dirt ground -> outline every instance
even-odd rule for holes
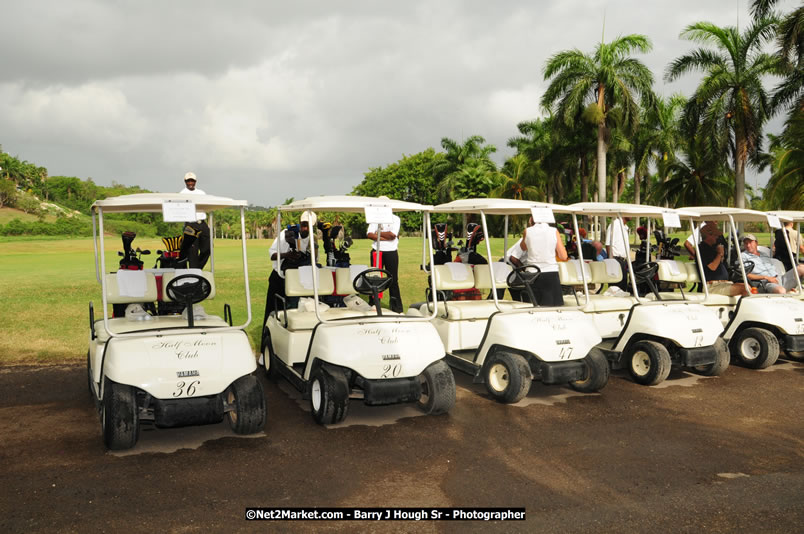
[[[528,397],[516,405],[501,405],[487,398],[484,389],[456,371],[459,398],[448,416],[422,416],[411,406],[369,408],[353,402],[345,424],[326,428],[313,423],[308,406],[285,382],[271,382],[261,374],[270,415],[264,434],[253,437],[235,436],[225,424],[170,430],[143,430],[137,447],[125,453],[106,453],[101,440],[99,419],[87,395],[84,366],[7,367],[0,369],[0,532],[113,532],[306,531],[455,532],[800,532],[804,521],[804,364],[781,361],[765,372],[731,366],[722,378],[705,378],[675,371],[663,385],[648,388],[634,384],[626,375],[615,374],[601,395],[580,395],[567,388],[535,384]],[[353,521],[249,522],[243,518],[246,506],[283,507],[525,507],[527,522],[493,522],[404,521],[371,523]]]

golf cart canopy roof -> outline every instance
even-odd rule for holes
[[[798,211],[781,210],[777,211],[773,211],[769,212],[769,214],[778,216],[782,220],[790,221],[795,222],[804,222],[804,211]]]
[[[279,211],[283,212],[294,211],[303,211],[307,210],[316,211],[363,212],[366,207],[389,207],[394,211],[430,211],[433,206],[427,206],[416,203],[383,198],[341,195],[339,196],[318,196],[305,198],[279,207]]]
[[[767,213],[753,210],[744,209],[729,207],[716,207],[707,206],[703,207],[690,207],[681,209],[683,213],[682,217],[691,218],[697,221],[728,221],[730,216],[737,222],[767,222]],[[780,220],[790,220],[790,217],[780,216]]]
[[[451,212],[460,213],[478,213],[483,212],[490,215],[508,215],[529,214],[532,208],[550,208],[553,212],[564,213],[569,211],[567,206],[540,202],[497,198],[481,198],[477,199],[462,199],[439,205],[433,207],[433,211],[439,213],[447,213]]]
[[[677,213],[682,217],[689,217],[691,214],[686,214],[681,210],[640,204],[618,203],[609,203],[584,202],[572,204],[568,207],[578,215],[599,216],[614,216],[621,215],[625,217],[661,217],[666,213]]]
[[[240,207],[247,207],[248,203],[244,200],[235,200],[228,198],[209,195],[195,194],[191,195],[178,193],[144,193],[138,194],[117,196],[95,201],[92,206],[92,210],[96,212],[100,208],[106,213],[147,212],[162,212],[164,201],[185,201],[189,198],[194,202],[197,210],[203,212],[208,212],[223,208]]]

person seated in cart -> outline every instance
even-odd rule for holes
[[[286,297],[285,288],[285,270],[297,268],[305,263],[305,257],[308,265],[309,259],[306,254],[309,250],[309,239],[310,225],[315,226],[316,216],[311,212],[303,212],[299,224],[281,230],[279,234],[270,247],[269,253],[272,263],[272,267],[266,299],[265,318],[272,311],[277,296]]]
[[[799,253],[804,253],[804,243],[802,243],[801,237],[793,227],[793,221],[787,221],[783,223],[783,227],[774,231],[774,238],[773,258],[782,262],[786,271],[792,269],[793,265],[788,252],[788,246],[794,258]],[[783,241],[786,235],[788,245]]]
[[[792,291],[797,286],[796,269],[799,277],[804,277],[804,264],[797,265],[795,269],[789,269],[780,277],[771,259],[760,256],[758,250],[758,244],[754,234],[746,233],[743,238],[745,249],[741,255],[742,261],[753,263],[753,269],[746,275],[753,286],[755,283],[759,293],[770,293],[783,294]]]
[[[725,252],[722,235],[716,223],[708,222],[699,229],[702,240],[699,244],[699,248],[703,265],[704,276],[710,293],[730,296],[747,295],[749,291],[744,284],[735,284],[729,281],[729,275],[724,262]]]
[[[562,306],[564,302],[562,289],[558,272],[558,265],[557,260],[564,261],[568,260],[567,252],[558,230],[545,223],[536,223],[524,229],[520,245],[521,249],[526,252],[524,264],[537,266],[541,272],[532,285],[538,306]]]

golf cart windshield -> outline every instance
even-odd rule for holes
[[[91,208],[93,224],[93,237],[96,277],[102,288],[102,295],[104,315],[104,327],[109,337],[139,337],[153,335],[153,332],[113,333],[109,327],[107,287],[107,277],[101,275],[107,272],[105,256],[104,231],[104,213],[163,213],[167,222],[174,222],[170,214],[174,214],[178,217],[175,222],[181,221],[181,213],[192,214],[203,212],[209,215],[208,225],[212,231],[210,238],[210,266],[214,274],[214,225],[213,212],[219,209],[230,208],[239,209],[242,246],[243,276],[244,276],[247,319],[242,325],[223,327],[214,327],[216,331],[243,330],[252,322],[245,236],[245,215],[246,201],[210,195],[188,195],[176,193],[146,193],[113,197],[94,202]],[[201,331],[211,327],[197,327]]]
[[[728,225],[731,237],[729,244],[736,244],[738,256],[740,252],[739,247],[740,241],[737,228],[737,223],[749,223],[747,222],[770,224],[769,213],[746,209],[723,207],[688,207],[681,210],[689,215],[690,220],[696,223],[699,233],[702,222],[713,221],[717,223],[724,223]],[[738,263],[743,283],[747,286],[751,286],[744,263],[741,259]],[[776,215],[780,221],[791,221],[793,217],[780,213]],[[783,294],[772,294],[762,294],[763,297],[772,296],[790,296]],[[703,281],[703,267],[699,265],[700,274]],[[801,283],[797,276],[799,293],[801,290]],[[696,253],[700,254],[696,239]]]
[[[396,212],[417,211],[423,213],[423,226],[422,231],[429,237],[430,228],[429,221],[429,213],[433,207],[415,203],[383,198],[366,197],[342,195],[343,196],[326,196],[310,197],[284,205],[279,206],[277,216],[277,228],[281,228],[281,214],[288,212],[306,212],[319,213],[326,212],[365,213],[368,219],[374,214],[385,214]],[[332,323],[336,321],[322,318],[319,302],[320,293],[319,282],[319,269],[316,258],[317,249],[315,228],[310,227],[309,249],[312,274],[312,283],[316,320],[322,323]],[[384,319],[379,310],[378,315],[373,317],[365,315],[338,319],[337,323],[370,322]],[[432,317],[414,317],[403,315],[394,315],[392,320],[421,321],[427,321],[436,315],[434,310]],[[434,292],[435,282],[431,275],[431,284]],[[432,261],[432,247],[429,248],[429,254]]]
[[[461,199],[433,207],[433,213],[472,214],[480,216],[483,234],[489,237],[489,232],[486,215],[504,215],[504,250],[508,251],[508,235],[509,217],[513,215],[532,216],[539,221],[554,221],[553,213],[569,213],[569,208],[561,205],[511,199],[482,198],[478,199]],[[491,295],[499,312],[503,311],[498,298],[498,288],[489,239],[485,239],[485,244],[488,261],[489,276],[491,285]],[[506,311],[506,313],[519,313],[532,311],[532,308],[520,308]],[[556,309],[553,307],[545,307],[544,309]],[[534,300],[533,307],[537,306]],[[584,286],[586,282],[584,277]]]

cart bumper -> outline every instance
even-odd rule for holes
[[[371,380],[363,379],[359,385],[362,387],[364,395],[364,404],[372,406],[417,402],[421,395],[421,387],[417,377],[404,378]]]
[[[714,345],[709,347],[687,348],[682,348],[678,349],[677,357],[679,362],[682,366],[689,367],[711,364],[717,362],[717,351]]]
[[[545,384],[561,384],[585,379],[587,371],[585,362],[582,358],[581,360],[566,361],[560,362],[538,362],[533,370],[534,374],[534,380],[538,380]]]

